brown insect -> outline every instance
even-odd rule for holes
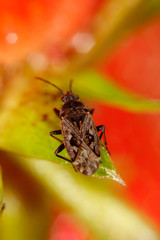
[[[108,150],[105,132],[105,126],[103,125],[95,126],[92,116],[94,109],[88,109],[82,102],[78,101],[79,96],[73,94],[71,89],[72,85],[72,80],[70,83],[69,91],[66,92],[66,94],[58,87],[50,82],[42,78],[38,77],[36,78],[47,83],[53,86],[59,90],[62,95],[61,99],[64,103],[59,110],[55,108],[54,109],[55,114],[60,118],[61,126],[61,130],[50,131],[50,135],[61,143],[61,144],[54,152],[56,156],[72,163],[76,171],[82,174],[87,176],[91,175],[95,173],[99,167],[100,161],[100,140],[104,133],[104,139],[107,150]],[[65,147],[67,151],[70,159],[68,159],[58,154],[64,149]],[[59,135],[61,133],[63,137],[63,141],[56,137],[55,135]],[[101,132],[100,137],[98,134],[99,130]]]

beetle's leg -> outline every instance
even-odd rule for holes
[[[95,109],[89,109],[90,114],[93,114],[94,110]]]
[[[55,108],[53,109],[56,115],[60,118],[60,111],[57,109]]]
[[[54,130],[56,131],[52,131],[50,132],[50,136],[51,136],[57,140],[62,143],[56,150],[55,152],[54,152],[57,157],[61,158],[70,162],[72,161],[62,156],[58,155],[58,153],[60,153],[65,147],[62,140],[61,140],[54,136],[54,135],[58,135],[61,134],[61,130]]]
[[[5,203],[3,202],[1,207],[0,209],[0,213],[1,215],[4,210],[5,208]]]
[[[54,130],[56,131],[52,131],[49,133],[51,137],[52,137],[62,143],[63,141],[53,135],[57,135],[61,134],[61,130]]]
[[[96,127],[98,132],[102,130],[102,131],[99,137],[101,140],[103,133],[104,135],[105,146],[106,145],[107,145],[106,137],[105,132],[105,125],[100,125]]]
[[[51,131],[50,133],[51,137],[53,135],[60,135],[61,134],[61,130],[54,130],[56,131]]]
[[[62,156],[58,155],[58,153],[59,153],[65,148],[64,144],[61,144],[56,150],[55,152],[54,152],[56,156],[67,161],[72,162],[72,161]]]
[[[98,132],[102,130],[101,135],[100,133],[99,139],[101,139],[103,134],[104,134],[104,141],[106,148],[110,155],[109,149],[108,151],[106,136],[105,131],[105,125],[100,125],[96,127]]]

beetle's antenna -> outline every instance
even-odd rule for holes
[[[69,87],[69,91],[72,92],[72,87],[73,79],[71,79],[70,82]]]
[[[52,83],[47,80],[44,79],[40,77],[36,77],[36,79],[47,83],[53,86],[59,90],[62,94],[62,95],[66,95],[64,93],[59,87]]]

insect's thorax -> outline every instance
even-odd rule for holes
[[[65,118],[70,117],[73,115],[74,116],[78,114],[78,115],[81,114],[85,114],[89,113],[89,112],[86,106],[82,103],[78,101],[70,101],[68,102],[67,102],[62,106],[60,110],[60,114],[61,118]]]

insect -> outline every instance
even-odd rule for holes
[[[92,116],[94,109],[88,109],[82,102],[78,101],[79,97],[78,95],[73,94],[72,89],[72,80],[70,81],[69,90],[65,93],[58,87],[54,84],[42,78],[38,77],[36,78],[47,83],[53,86],[59,90],[62,95],[61,99],[64,103],[59,110],[55,108],[54,109],[55,114],[60,118],[61,130],[55,130],[50,132],[50,136],[60,142],[61,144],[54,152],[56,156],[60,158],[68,161],[72,163],[75,170],[80,173],[87,176],[91,175],[95,173],[99,167],[100,161],[100,140],[104,133],[104,140],[106,148],[108,151],[105,130],[105,126],[103,125],[95,126]],[[67,151],[70,159],[68,159],[58,154],[64,149],[65,147]],[[56,137],[55,135],[60,135],[62,133],[63,141]],[[99,130],[101,132],[100,137],[98,134]]]

